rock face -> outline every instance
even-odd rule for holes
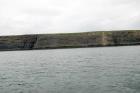
[[[25,35],[21,36],[1,36],[0,39],[0,48],[1,52],[3,50],[22,50],[33,49],[35,42],[36,44],[37,36],[35,35]]]
[[[59,48],[64,48],[81,47],[89,47],[106,46],[113,46],[130,45],[139,45],[140,43],[140,31],[138,30],[136,31],[109,31],[103,32],[105,31],[98,32],[94,32],[78,33],[60,34],[47,34],[29,35],[11,36],[1,36],[0,39],[0,50],[25,50],[38,49],[42,49]]]

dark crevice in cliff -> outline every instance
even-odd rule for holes
[[[23,42],[23,49],[31,49],[29,50],[33,49],[37,41],[37,35],[30,36],[33,37],[29,39],[25,39]]]
[[[37,43],[38,39],[38,35],[35,35],[35,38],[33,42],[32,41],[32,46],[29,48],[33,49],[34,49],[34,48]]]

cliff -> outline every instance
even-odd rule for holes
[[[60,48],[64,48],[81,47],[89,47],[106,46],[113,46],[130,45],[139,45],[140,43],[140,30],[134,31],[130,30],[132,31],[109,31],[91,32],[77,33],[59,34],[43,34],[27,35],[9,36],[1,36],[0,39],[0,50],[24,50],[39,49],[43,49]]]

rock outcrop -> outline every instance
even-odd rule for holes
[[[106,46],[113,46],[130,45],[140,45],[140,31],[138,30],[136,31],[107,31],[93,32],[77,33],[59,34],[42,34],[28,35],[10,36],[1,36],[0,39],[0,50],[26,50],[39,49],[43,49],[60,48],[66,48],[83,47],[89,47]]]
[[[3,50],[26,50],[33,49],[34,45],[35,44],[37,40],[37,36],[35,35],[23,35],[21,36],[1,36],[0,39],[0,48],[1,52]]]

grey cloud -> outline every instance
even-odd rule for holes
[[[14,34],[22,34],[43,33],[49,33],[70,32],[78,32],[89,31],[108,30],[115,30],[136,29],[140,29],[140,10],[139,12],[140,1],[138,0],[0,0],[0,33],[1,35]]]

